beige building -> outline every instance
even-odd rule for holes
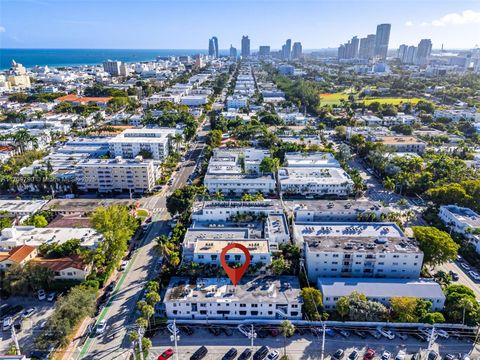
[[[139,156],[134,159],[128,160],[118,157],[114,159],[87,159],[76,164],[76,178],[79,189],[84,191],[93,190],[100,192],[107,192],[128,190],[133,192],[142,193],[146,191],[151,191],[155,185],[156,177],[156,171],[153,161],[145,161]]]
[[[424,152],[426,147],[425,143],[412,136],[384,136],[379,139],[379,142],[390,148],[396,152],[412,152],[420,154]]]

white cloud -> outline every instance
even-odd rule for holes
[[[414,26],[414,23],[413,22],[409,20],[409,22],[408,20],[405,24],[406,27],[410,27]]]
[[[480,24],[480,13],[472,10],[466,10],[460,13],[450,13],[438,19],[432,21],[429,25],[437,27],[442,27],[450,25],[463,25],[476,24]]]
[[[6,32],[6,28],[5,27],[0,25],[0,33],[5,33]]]

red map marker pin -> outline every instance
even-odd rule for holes
[[[250,254],[248,250],[245,246],[238,243],[232,243],[223,248],[220,256],[221,264],[223,268],[232,282],[235,287],[240,281],[248,267],[250,263],[251,258]],[[245,257],[245,261],[243,265],[239,268],[233,268],[229,267],[225,259],[226,253],[232,249],[239,249],[244,253]]]

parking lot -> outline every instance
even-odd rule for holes
[[[2,300],[2,305],[5,304],[13,306],[19,305],[24,309],[13,316],[14,324],[21,324],[21,329],[16,330],[18,340],[22,353],[29,355],[33,350],[34,340],[37,334],[42,330],[41,327],[46,320],[52,315],[54,307],[54,302],[48,302],[46,299],[42,301],[38,300],[38,297],[11,297],[6,300]],[[0,353],[5,354],[13,343],[12,334],[12,330],[1,331],[0,349]],[[29,318],[22,319],[22,312],[33,307],[36,309]],[[3,316],[2,318],[2,327],[3,325]]]
[[[407,336],[402,339],[397,335],[392,341],[384,337],[376,339],[367,333],[365,338],[355,335],[351,329],[349,337],[343,337],[337,332],[332,336],[325,336],[325,358],[329,358],[337,349],[344,349],[347,357],[355,348],[360,354],[362,360],[364,352],[369,348],[375,349],[376,354],[375,358],[379,359],[383,351],[388,351],[392,354],[392,358],[401,350],[412,355],[420,351],[425,355],[428,347],[428,342],[419,340],[415,336],[416,331],[402,331]],[[203,326],[190,328],[195,332],[189,336],[185,331],[181,331],[178,346],[179,359],[188,359],[202,344],[208,348],[208,355],[203,359],[220,359],[232,346],[240,353],[251,346],[251,340],[235,329],[232,335],[228,337],[225,333],[215,336]],[[322,336],[317,333],[315,334],[310,331],[306,331],[301,334],[297,333],[291,337],[286,339],[287,353],[290,360],[320,359]],[[473,347],[473,339],[462,336],[456,337],[452,331],[448,339],[438,338],[431,348],[443,356],[448,353],[457,355],[472,352],[472,359],[478,359],[480,355],[479,350]],[[152,338],[153,347],[148,358],[155,359],[166,349],[175,347],[170,338],[170,333],[163,329]],[[254,351],[264,345],[277,350],[283,355],[284,339],[282,335],[272,336],[271,334],[262,338],[258,337],[253,341]]]

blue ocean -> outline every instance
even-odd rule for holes
[[[74,66],[99,64],[108,59],[117,60],[125,62],[133,62],[154,60],[158,57],[162,57],[186,55],[206,54],[207,50],[189,49],[163,49],[159,50],[125,49],[0,49],[0,70],[9,69],[12,59],[24,65],[25,67],[30,68],[36,65],[43,66]],[[228,54],[225,50],[220,54]]]

